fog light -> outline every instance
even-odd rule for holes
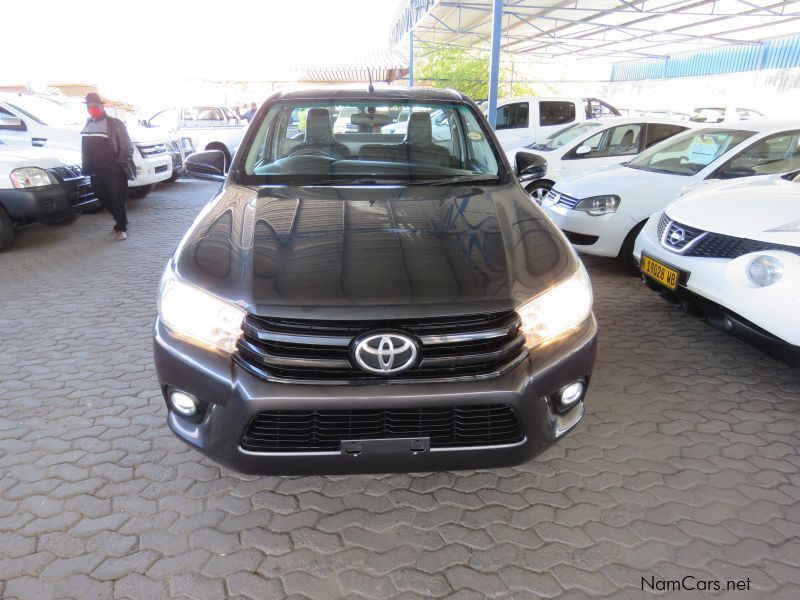
[[[578,401],[583,397],[584,389],[584,382],[579,380],[570,384],[563,389],[560,395],[560,402],[563,406],[567,407],[572,405]]]
[[[185,416],[192,416],[196,414],[197,410],[197,406],[195,398],[192,396],[183,392],[177,391],[173,391],[170,396],[170,399],[173,409],[177,412]]]

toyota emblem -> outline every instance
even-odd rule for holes
[[[354,359],[359,366],[366,371],[384,376],[399,373],[411,367],[416,361],[418,354],[418,345],[413,339],[403,334],[391,332],[369,334],[357,340],[353,352]]]
[[[686,233],[683,228],[677,227],[670,233],[669,238],[669,242],[673,245],[677,245],[685,240]]]

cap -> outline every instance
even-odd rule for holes
[[[94,92],[91,92],[86,95],[85,102],[87,104],[104,104],[99,94]]]

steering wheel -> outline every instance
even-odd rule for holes
[[[319,156],[329,158],[328,154],[323,151],[319,149],[313,148],[300,148],[288,154],[287,157],[302,156]]]

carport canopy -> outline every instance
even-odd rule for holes
[[[800,1],[796,0],[410,0],[400,13],[391,35],[393,44],[408,43],[413,74],[413,42],[491,49],[489,104],[489,120],[494,127],[500,52],[538,57],[545,60],[616,58],[667,58],[678,53],[728,45],[761,45],[762,40],[796,33],[800,27]]]

